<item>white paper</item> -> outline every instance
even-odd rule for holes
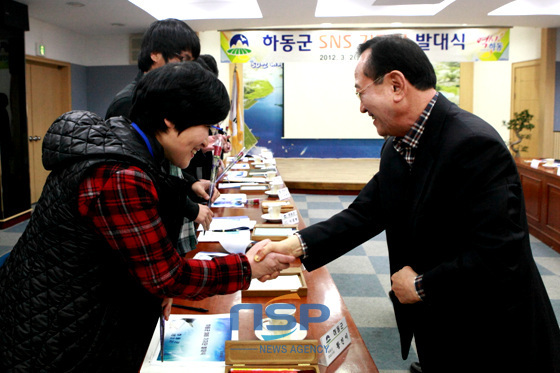
[[[225,250],[232,254],[244,254],[247,248],[251,241],[250,232],[248,231],[242,231],[246,233],[237,236],[229,235],[223,235],[219,240],[219,242]]]
[[[226,180],[230,182],[239,183],[266,183],[266,179],[263,177],[226,177]]]
[[[248,184],[240,187],[241,190],[267,190],[268,188],[266,185],[260,184],[255,185],[253,184]]]
[[[206,252],[200,251],[202,252],[198,252],[193,258],[193,259],[202,260],[210,260],[216,257],[221,257],[229,255],[230,254],[219,252]]]
[[[218,186],[218,188],[223,189],[229,189],[240,188],[240,186],[244,183],[230,183],[226,182],[224,183],[220,183]]]
[[[237,171],[228,171],[225,176],[226,179],[233,178],[243,178],[247,177],[248,173],[247,171],[239,171],[235,170]]]
[[[247,194],[221,194],[214,202],[211,207],[244,207],[247,200]]]
[[[279,236],[288,236],[293,235],[294,231],[295,232],[294,228],[288,227],[277,228],[273,228],[259,227],[254,230],[254,235],[257,236],[266,236],[270,237]]]
[[[296,290],[300,288],[302,284],[298,275],[288,275],[284,276],[279,276],[275,279],[262,282],[257,279],[252,279],[250,285],[249,290]]]
[[[233,216],[231,217],[214,217],[210,225],[209,230],[216,230],[229,229],[241,227],[247,227],[251,229],[256,225],[256,221],[252,220],[247,216]],[[203,228],[202,225],[199,225],[197,230],[202,232]]]
[[[531,162],[530,167],[534,168],[538,168],[541,162],[539,159],[535,159],[531,160]]]

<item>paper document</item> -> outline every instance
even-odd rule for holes
[[[214,202],[211,207],[244,207],[247,200],[247,194],[221,194]]]
[[[298,275],[286,275],[282,276],[279,276],[275,279],[266,281],[267,282],[261,282],[257,279],[252,279],[250,285],[249,290],[296,290],[300,288],[302,284]]]

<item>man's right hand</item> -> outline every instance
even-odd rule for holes
[[[295,259],[295,257],[277,253],[271,253],[261,260],[257,262],[254,258],[257,251],[261,250],[263,246],[270,244],[270,240],[263,240],[252,247],[246,254],[252,269],[252,277],[264,281],[276,278],[282,270],[288,268]]]
[[[269,253],[273,252],[296,257],[303,255],[303,253],[298,237],[293,235],[283,240],[274,242],[270,241],[261,249],[259,245],[259,249],[255,253],[254,259],[257,263],[265,259]]]

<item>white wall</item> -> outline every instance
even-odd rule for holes
[[[507,130],[501,122],[509,119],[511,100],[511,67],[512,63],[540,58],[540,50],[541,28],[514,27],[510,33],[511,47],[509,55],[510,61],[504,62],[475,62],[474,67],[474,98],[473,107],[474,113],[487,121],[494,126],[506,141],[510,137]],[[86,66],[102,66],[125,65],[129,64],[128,53],[129,48],[128,36],[108,36],[92,38],[82,35],[30,18],[30,31],[25,32],[26,54],[35,55],[35,43],[42,43],[46,46],[47,58],[63,61]],[[208,31],[199,33],[202,47],[201,53],[213,55],[218,62],[219,76],[229,90],[229,65],[220,61],[220,34],[216,31]],[[310,109],[307,101],[302,99],[292,110],[304,113]],[[352,80],[348,86],[353,86]]]
[[[44,44],[46,48],[46,58],[87,66],[100,66],[123,65],[129,64],[128,52],[129,50],[129,37],[126,35],[117,36],[111,35],[93,38],[70,31],[41,21],[31,17],[29,18],[30,30],[25,33],[25,53],[28,55],[36,55],[36,43]]]
[[[532,60],[540,58],[541,36],[541,28],[516,27],[511,29],[510,37],[511,43],[511,48],[509,52],[509,61],[487,62],[474,62],[473,112],[491,124],[500,134],[506,143],[509,141],[509,132],[503,124],[504,119],[506,121],[510,120],[511,100],[511,85],[512,63]]]
[[[219,73],[219,78],[224,84],[228,90],[230,90],[229,67],[229,63],[220,63],[220,33],[216,31],[207,31],[205,32],[200,32],[199,36],[201,44],[201,54],[209,54],[213,56],[216,60],[218,65]]]

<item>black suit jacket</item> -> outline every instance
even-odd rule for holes
[[[418,147],[414,163],[411,168],[393,146],[394,138],[389,138],[383,147],[379,171],[363,189],[351,206],[328,220],[309,227],[300,232],[309,249],[309,256],[303,262],[309,271],[330,262],[386,229],[391,274],[408,265],[424,277],[425,301],[412,305],[402,305],[394,298],[395,313],[400,334],[403,359],[408,353],[413,333],[422,365],[428,371],[461,371],[458,367],[450,368],[449,364],[461,362],[465,370],[481,372],[480,365],[502,369],[504,359],[515,360],[514,368],[527,367],[531,371],[548,372],[560,370],[560,332],[547,294],[531,254],[522,190],[515,163],[503,141],[491,126],[479,118],[457,107],[440,94],[427,122]]]

